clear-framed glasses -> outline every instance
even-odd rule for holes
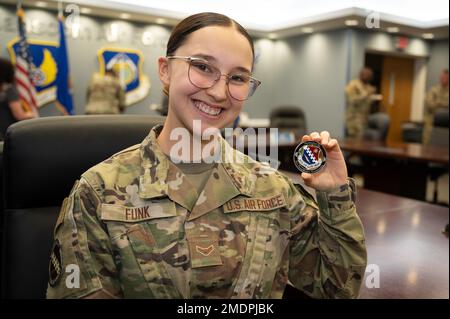
[[[253,77],[249,73],[243,72],[238,72],[230,74],[221,74],[220,70],[202,58],[186,56],[167,56],[167,59],[181,59],[189,62],[188,77],[191,83],[198,88],[205,89],[210,88],[216,84],[222,76],[225,76],[228,89],[230,96],[237,100],[242,101],[246,100],[251,97],[261,83],[262,82]]]

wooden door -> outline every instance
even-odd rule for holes
[[[383,95],[382,108],[390,115],[390,126],[387,138],[387,142],[402,142],[402,137],[401,126],[403,122],[410,120],[411,105],[414,71],[414,60],[409,58],[385,56],[383,60],[381,83],[381,94]]]

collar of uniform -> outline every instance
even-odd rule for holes
[[[223,138],[220,138],[221,150],[221,162],[215,166],[211,175],[205,185],[194,206],[187,221],[191,221],[223,205],[235,197],[242,194],[251,197],[255,188],[256,176],[247,166],[252,167],[256,164],[253,160],[232,148]]]
[[[156,139],[163,127],[162,125],[158,125],[153,127],[148,135],[141,144],[140,150],[141,160],[141,173],[139,181],[139,196],[142,198],[153,198],[166,196],[168,187],[166,182],[169,166],[169,162],[156,141]]]
[[[197,197],[192,209],[190,209],[191,213],[188,218],[188,221],[195,219],[215,209],[224,205],[224,204],[242,193],[235,185],[232,178],[231,178],[222,164],[218,163],[214,167],[203,189]]]
[[[171,162],[163,152],[156,140],[163,127],[162,125],[157,125],[150,132],[150,133],[142,143],[140,148],[142,165],[139,183],[139,197],[147,199],[167,196],[189,210],[195,209],[201,202],[202,196],[198,196],[195,190],[189,183],[184,181],[184,174]],[[219,183],[227,189],[226,197],[216,198],[220,203],[231,195],[236,196],[240,194],[251,196],[256,182],[256,178],[245,165],[249,158],[234,149],[221,137],[221,163],[218,164],[206,185],[204,189],[212,189],[210,183],[214,183],[216,190]],[[206,206],[201,204],[202,208],[198,208],[198,213],[204,210]],[[210,205],[206,205],[211,209]]]
[[[164,126],[158,125],[152,129],[147,137],[143,142],[141,146],[141,159],[142,163],[139,184],[139,196],[144,199],[167,197],[190,211],[197,201],[198,195],[194,187],[187,181],[183,172],[176,167],[168,158],[161,149],[157,142],[157,138]]]
[[[231,178],[232,182],[241,193],[248,196],[252,196],[255,187],[256,181],[256,176],[251,168],[254,168],[256,163],[254,160],[240,152],[231,147],[225,139],[220,138],[222,153],[222,165],[223,167]]]

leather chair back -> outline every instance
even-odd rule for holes
[[[53,230],[63,200],[69,193],[74,183],[86,170],[121,150],[141,142],[147,135],[153,126],[164,121],[164,117],[154,117],[138,115],[92,115],[88,116],[72,116],[48,117],[18,122],[10,126],[6,134],[3,154],[4,202],[4,238],[2,246],[2,298],[45,298],[48,279],[48,268],[50,252],[53,239]]]

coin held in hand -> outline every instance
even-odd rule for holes
[[[308,141],[298,144],[295,150],[293,157],[294,163],[298,170],[302,172],[311,173],[317,173],[325,166],[327,158],[325,149],[320,143],[313,141]]]

